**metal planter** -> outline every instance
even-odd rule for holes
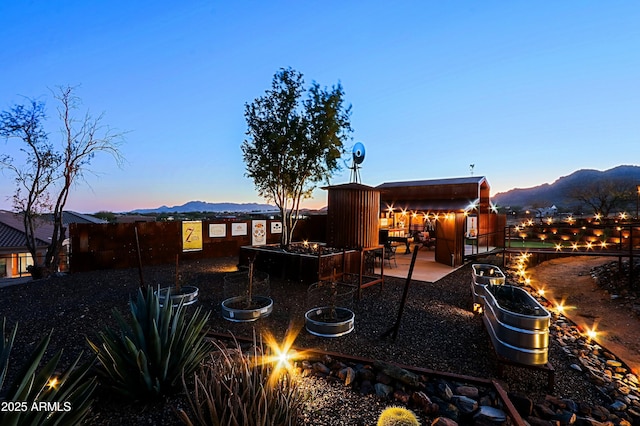
[[[305,313],[305,327],[310,334],[321,337],[339,337],[348,334],[354,330],[354,324],[355,316],[354,312],[346,308],[338,307],[332,308],[328,306],[314,308]],[[327,318],[332,315],[334,318]],[[333,315],[329,314],[333,311]]]
[[[170,300],[173,307],[176,307],[182,302],[184,306],[190,305],[197,302],[199,291],[198,287],[192,286],[182,286],[179,291],[173,287],[169,287],[160,289],[154,292],[158,298],[160,306],[164,306],[166,300]]]
[[[545,365],[548,361],[549,332],[550,314],[538,301],[525,290],[519,287],[508,285],[501,286],[486,286],[483,321],[491,338],[494,348],[498,355],[511,361],[527,365]],[[516,305],[528,313],[517,312],[506,306],[510,304]]]
[[[253,296],[252,300],[257,306],[254,308],[240,309],[232,307],[237,303],[247,299],[243,296],[239,296],[235,297],[229,298],[222,302],[221,308],[222,314],[224,319],[234,322],[251,322],[270,315],[273,310],[273,301],[271,298],[264,296]]]
[[[484,309],[486,288],[487,285],[503,285],[505,282],[505,275],[497,266],[489,264],[472,264],[472,279],[471,286],[473,301],[474,311],[479,310],[478,308]]]

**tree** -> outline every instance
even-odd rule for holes
[[[610,179],[608,180],[599,180],[579,186],[574,186],[570,198],[588,206],[592,209],[594,214],[599,214],[606,218],[614,208],[624,208],[634,196],[636,187],[632,182],[618,179]]]
[[[22,165],[8,154],[0,157],[0,167],[10,170],[14,175],[17,188],[13,197],[14,210],[23,215],[27,246],[34,260],[33,275],[37,277],[56,271],[59,264],[59,257],[63,242],[66,237],[66,229],[63,222],[63,213],[71,188],[82,180],[96,154],[109,153],[120,166],[123,160],[119,148],[123,135],[102,124],[103,114],[95,118],[87,112],[80,119],[74,115],[80,104],[79,98],[75,96],[73,87],[65,86],[54,92],[54,98],[59,102],[58,113],[61,124],[61,140],[59,149],[50,143],[48,135],[43,129],[45,118],[44,103],[31,100],[29,106],[18,105],[0,114],[0,135],[8,140],[16,139],[21,141],[27,146],[19,149],[25,154]],[[51,210],[53,226],[52,235],[43,259],[38,258],[35,235],[38,217],[48,209]]]
[[[252,178],[259,195],[276,204],[280,211],[283,223],[283,231],[281,235],[281,246],[286,247],[291,243],[294,230],[297,223],[301,200],[308,198],[320,182],[327,182],[335,171],[340,168],[339,160],[344,152],[344,143],[351,132],[350,117],[351,107],[343,105],[344,90],[340,84],[329,89],[322,89],[315,81],[306,93],[304,100],[303,75],[289,68],[279,70],[274,76],[271,88],[264,95],[245,105],[245,117],[248,125],[247,136],[242,145],[242,149],[248,177]]]

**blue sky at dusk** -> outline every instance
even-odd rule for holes
[[[128,162],[120,170],[107,155],[95,159],[86,185],[74,189],[67,208],[83,212],[118,211],[182,204],[193,199],[214,202],[263,202],[245,173],[240,146],[245,137],[244,105],[264,93],[278,68],[291,67],[324,87],[342,83],[347,103],[352,105],[353,142],[362,141],[368,150],[361,173],[363,183],[374,186],[384,182],[469,176],[472,163],[474,176],[486,176],[494,193],[549,183],[580,168],[603,170],[623,164],[640,164],[640,3],[633,1],[402,1],[398,2],[302,1],[0,1],[0,35],[3,59],[0,68],[0,111],[31,98],[47,101],[51,141],[58,142],[55,105],[49,89],[61,85],[80,85],[76,93],[93,114],[105,113],[104,123],[127,133],[122,152]],[[0,174],[0,208],[9,209],[14,185],[8,173]],[[0,152],[18,155],[18,141],[0,141]],[[325,206],[326,192],[318,189],[306,207]],[[350,179],[346,167],[331,183],[344,183]]]

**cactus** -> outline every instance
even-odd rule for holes
[[[414,413],[410,410],[402,407],[392,406],[384,410],[379,417],[377,426],[419,426],[420,424]]]

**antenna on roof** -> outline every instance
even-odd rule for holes
[[[471,176],[473,176],[475,164],[470,164],[469,169],[470,167],[470,172]]]
[[[360,166],[364,160],[365,156],[365,147],[361,142],[357,142],[354,146],[352,150],[352,165],[350,166],[351,172],[351,183],[361,183],[360,172]]]

